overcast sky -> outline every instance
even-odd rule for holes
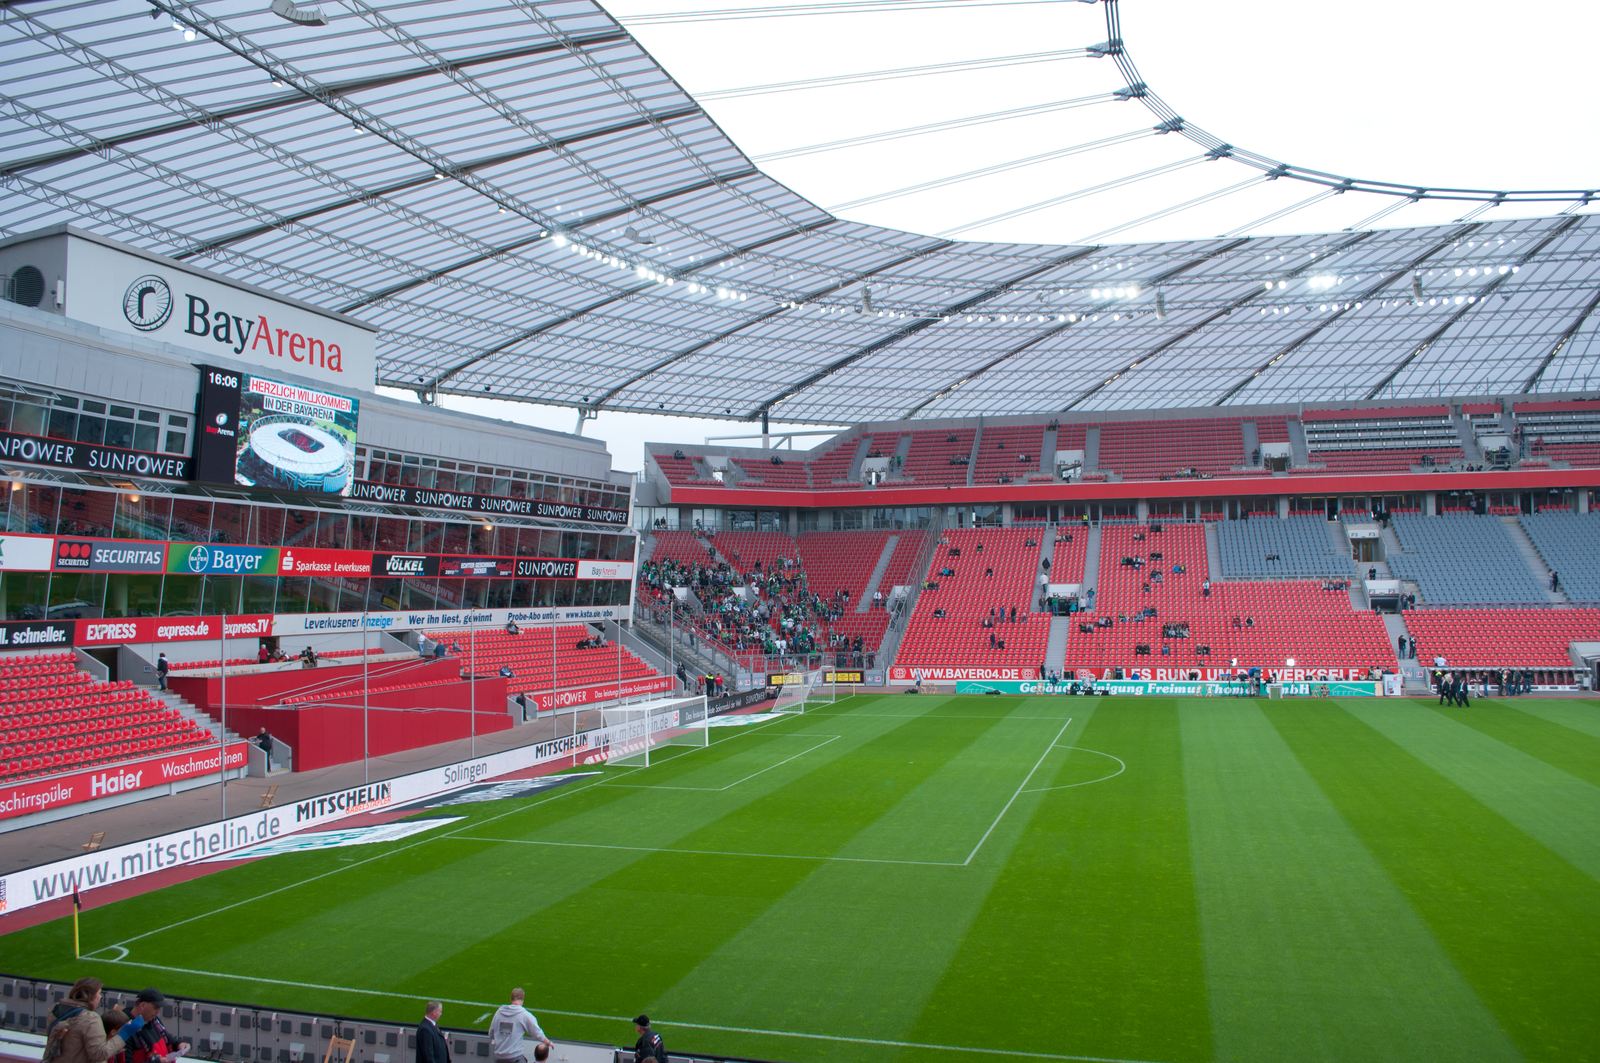
[[[1126,83],[1112,60],[1061,56],[1108,39],[1103,5],[1072,0],[900,0],[801,5],[797,0],[601,0],[760,167],[817,204],[852,220],[959,238],[1061,243],[1209,238],[1234,231],[1310,198],[1318,189],[1295,181],[1248,181],[1257,173],[1232,161],[1190,162],[1202,149],[1179,136],[1146,136],[1091,151],[1063,150],[1149,129],[1159,120],[1138,102],[1095,101]],[[1203,4],[1188,0],[1121,0],[1122,40],[1144,83],[1185,120],[1230,144],[1284,162],[1360,179],[1463,188],[1593,188],[1600,183],[1600,138],[1593,135],[1594,42],[1600,39],[1600,3],[1559,0],[1515,6],[1471,0],[1353,0],[1336,6],[1264,0]],[[639,469],[643,441],[692,442],[747,430],[736,423],[609,413],[585,426],[585,434],[607,440],[619,468]],[[1246,231],[1256,235],[1344,229],[1369,217],[1393,200],[1353,194],[1333,196]],[[449,398],[447,404],[569,432],[575,427],[573,410]],[[755,93],[730,92],[790,82],[951,63],[970,64],[956,71]],[[1376,225],[1407,226],[1453,222],[1473,204],[1423,203],[1395,211]],[[793,151],[959,119],[1021,110],[1029,114],[791,156]],[[1039,209],[1051,200],[1169,165],[1169,173]],[[1194,208],[1123,229],[1148,214],[1242,184],[1246,187]],[[858,206],[859,201],[981,169],[992,173]],[[752,8],[774,9],[768,18],[727,17]],[[784,15],[784,11],[832,6],[830,14]],[[1498,208],[1478,216],[1485,221],[1517,215]],[[1523,207],[1520,215],[1553,213],[1553,208]]]

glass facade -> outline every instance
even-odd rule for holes
[[[294,548],[634,561],[635,539],[631,532],[525,525],[448,515],[395,515],[221,497],[177,496],[18,480],[0,489],[0,529],[20,533]],[[439,578],[322,578],[167,574],[0,571],[0,618],[19,619],[256,613],[338,612],[545,606],[621,606],[629,601],[630,580],[539,580]]]
[[[629,505],[630,485],[526,469],[516,469],[375,448],[358,444],[356,456],[356,479],[376,483],[538,501],[564,505],[585,505],[626,511]]]

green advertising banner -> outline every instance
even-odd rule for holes
[[[1248,696],[1251,684],[1237,681],[1184,681],[1098,680],[1092,684],[1095,691],[1121,695],[1146,696],[1211,697]],[[1381,697],[1382,685],[1375,682],[1351,681],[1304,681],[1272,684],[1271,696],[1292,697]],[[1072,688],[1071,680],[1055,683],[1039,680],[1021,681],[958,681],[955,686],[956,694],[984,694],[992,692],[1011,694],[1044,695],[1067,694]]]
[[[230,576],[277,576],[279,571],[279,548],[239,546],[206,543],[198,544],[184,544],[174,543],[169,546],[167,558],[167,572],[180,574]]]

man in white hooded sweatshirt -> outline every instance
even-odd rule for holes
[[[493,1017],[489,1031],[495,1063],[525,1063],[527,1058],[524,1048],[526,1038],[534,1040],[540,1045],[535,1051],[535,1059],[545,1059],[553,1045],[540,1026],[536,1018],[524,1007],[525,993],[521,987],[512,990],[509,1003],[499,1007]]]

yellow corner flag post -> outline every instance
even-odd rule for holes
[[[79,931],[79,913],[81,909],[81,900],[77,886],[74,884],[72,896],[73,916],[73,944],[74,958],[81,958]]]

